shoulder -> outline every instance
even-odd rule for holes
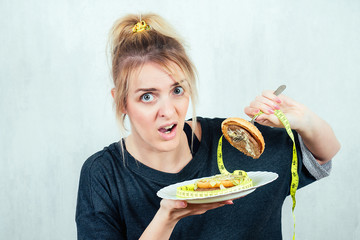
[[[202,131],[201,125],[200,122],[197,121],[195,122],[192,120],[188,120],[190,121],[186,121],[186,122],[191,128],[194,132],[195,136],[200,140],[198,141],[201,141]],[[195,127],[194,124],[194,122],[195,123]]]
[[[211,118],[197,117],[196,121],[196,125],[194,133],[199,138],[197,139],[201,140],[202,133],[203,131],[207,131],[215,129],[220,129],[222,121],[226,119],[224,118]],[[192,128],[193,129],[194,129],[192,123],[193,125],[193,119],[189,119],[191,120],[186,121]]]
[[[81,178],[85,180],[85,179],[89,180],[92,178],[97,177],[101,175],[102,176],[110,174],[119,162],[121,162],[121,155],[118,151],[117,144],[119,143],[114,143],[95,153],[88,158],[84,163],[81,170]]]

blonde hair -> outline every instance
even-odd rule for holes
[[[197,100],[196,73],[195,67],[187,55],[183,45],[183,41],[170,25],[162,18],[155,14],[136,15],[132,14],[124,17],[116,21],[111,30],[109,40],[109,49],[111,54],[112,66],[112,76],[115,90],[114,95],[114,103],[116,107],[116,113],[122,128],[125,129],[124,121],[126,116],[123,112],[126,108],[126,101],[128,94],[129,82],[146,62],[152,62],[158,64],[171,74],[176,70],[172,67],[174,63],[182,70],[185,76],[185,81],[184,88],[189,94],[191,99],[193,111],[193,120],[192,128],[195,129],[196,121],[195,107]],[[133,33],[132,29],[139,21],[145,21],[151,29]]]

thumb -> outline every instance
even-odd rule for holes
[[[174,200],[166,199],[162,199],[160,203],[160,205],[168,209],[177,209],[186,208],[187,206],[187,202],[182,200]]]
[[[180,201],[176,201],[176,204],[177,208],[186,208],[187,206],[187,202],[185,201],[178,200]]]

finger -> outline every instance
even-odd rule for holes
[[[274,94],[274,91],[270,90],[266,90],[262,92],[262,96],[268,99],[277,103],[277,104],[281,104],[281,102],[282,102],[280,98]]]
[[[176,201],[176,204],[177,208],[186,208],[188,205],[186,201]]]
[[[226,205],[233,205],[233,203],[234,205],[233,200],[227,200],[222,202],[220,202]]]
[[[252,118],[254,116],[260,112],[260,109],[256,108],[253,108],[249,106],[248,106],[244,108],[244,113],[247,115]]]
[[[212,203],[208,203],[194,204],[190,204],[189,202],[188,207],[188,208],[205,209],[210,209],[215,208],[221,206],[225,205],[224,204],[223,202],[216,202]]]
[[[160,203],[162,207],[165,207],[167,209],[179,209],[186,208],[188,204],[187,203],[186,201],[180,200],[174,200],[166,199],[162,199]]]
[[[268,99],[263,96],[257,96],[255,100],[256,101],[254,101],[250,103],[250,107],[255,109],[259,109],[264,113],[269,114],[273,114],[275,109],[280,109],[280,107],[274,102]]]
[[[160,203],[161,207],[168,210],[167,211],[175,218],[179,218],[180,219],[189,216],[195,215],[199,215],[203,214],[209,210],[210,210],[221,207],[225,205],[225,203],[221,202],[214,203],[198,204],[191,204],[181,200],[175,200],[163,199]]]
[[[219,202],[215,203],[211,203],[205,206],[204,205],[204,209],[209,210],[215,209],[221,207],[222,207],[226,204],[225,203]]]
[[[276,116],[272,114],[273,115],[269,115],[261,114],[256,120],[259,124],[268,126],[279,127],[281,125],[279,120]]]
[[[255,115],[261,111],[266,113],[270,113],[268,112],[271,110],[273,109],[271,108],[266,105],[262,104],[263,103],[256,101],[252,101],[254,102],[251,102],[249,107],[245,110],[250,114],[247,115]]]
[[[178,211],[182,211],[182,214],[187,216],[194,215],[199,215],[204,213],[210,210],[218,208],[223,206],[226,204],[219,202],[215,203],[201,204],[188,204],[187,208],[182,210],[179,209]]]
[[[259,102],[266,105],[269,108],[273,110],[277,110],[281,108],[280,107],[273,99],[266,98],[268,97],[261,95],[263,96],[259,96],[255,99]]]

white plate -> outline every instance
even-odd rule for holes
[[[181,200],[185,200],[189,203],[207,203],[218,202],[227,200],[234,199],[245,196],[253,192],[257,188],[269,183],[277,179],[279,174],[271,172],[263,172],[257,171],[259,172],[247,172],[248,176],[252,179],[254,186],[250,188],[241,190],[234,192],[208,197],[186,198],[180,198],[176,196],[177,187],[194,183],[197,180],[202,178],[200,178],[186,181],[168,186],[163,188],[157,192],[157,195],[162,198],[166,199]]]

